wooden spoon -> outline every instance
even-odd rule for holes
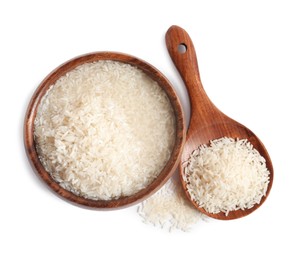
[[[198,210],[207,215],[214,218],[223,220],[240,218],[249,214],[258,208],[266,199],[270,192],[273,180],[273,168],[270,157],[263,144],[253,132],[243,125],[230,118],[223,113],[211,102],[203,88],[199,73],[195,50],[191,39],[185,30],[177,26],[171,26],[166,34],[166,43],[168,51],[188,90],[191,106],[191,115],[189,127],[179,169],[182,183],[186,194],[188,198]],[[210,140],[218,139],[225,136],[233,138],[246,139],[253,145],[266,160],[266,165],[270,173],[270,182],[265,196],[263,196],[260,204],[256,204],[253,208],[242,210],[231,211],[227,216],[223,212],[216,214],[212,214],[199,207],[191,198],[186,188],[186,184],[183,180],[182,176],[184,167],[192,152],[202,144],[208,144]]]

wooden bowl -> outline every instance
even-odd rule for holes
[[[147,198],[159,189],[171,176],[177,167],[179,162],[185,139],[185,127],[182,107],[176,94],[170,83],[162,73],[146,62],[135,57],[121,53],[107,52],[96,52],[74,58],[61,65],[49,74],[41,83],[33,95],[30,102],[26,113],[24,125],[24,139],[26,152],[31,165],[39,177],[57,194],[68,201],[79,205],[97,209],[112,209],[124,207],[137,203]],[[173,108],[176,120],[176,137],[174,147],[170,158],[156,179],[145,188],[130,196],[109,200],[92,200],[77,195],[61,187],[51,176],[45,169],[39,159],[34,138],[34,121],[37,113],[37,109],[40,103],[42,98],[46,93],[50,86],[54,84],[59,78],[68,72],[85,63],[93,62],[100,60],[111,60],[130,64],[140,69],[160,85],[167,95]]]

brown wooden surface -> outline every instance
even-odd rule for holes
[[[185,128],[182,108],[179,100],[169,81],[155,68],[146,62],[135,57],[120,53],[104,52],[98,52],[81,56],[73,59],[63,64],[50,73],[41,83],[33,95],[28,107],[25,118],[24,127],[24,142],[28,158],[33,168],[37,174],[52,190],[66,200],[82,206],[100,209],[112,209],[125,207],[139,202],[146,198],[158,190],[173,174],[179,163],[180,157],[185,139]],[[166,165],[159,175],[149,186],[135,194],[130,196],[108,201],[98,200],[96,201],[77,196],[71,192],[64,189],[56,183],[42,165],[38,157],[34,136],[34,122],[36,115],[38,106],[43,96],[47,91],[58,79],[69,71],[84,63],[96,61],[99,60],[113,60],[128,63],[137,67],[142,70],[147,74],[161,86],[167,94],[173,107],[176,119],[176,140],[171,157]]]
[[[178,26],[171,26],[166,34],[166,43],[168,51],[173,61],[183,80],[188,91],[191,104],[191,114],[190,123],[187,135],[181,162],[179,169],[180,169],[181,180],[183,184],[186,195],[196,208],[208,216],[218,219],[233,219],[245,216],[257,209],[266,199],[270,192],[273,180],[273,168],[271,160],[267,151],[262,143],[254,133],[247,128],[224,114],[211,102],[203,88],[200,78],[195,50],[194,46],[187,32]],[[227,217],[224,213],[214,214],[206,212],[203,208],[199,208],[197,204],[191,199],[189,194],[186,190],[186,185],[182,179],[183,164],[189,157],[191,152],[198,148],[202,144],[208,144],[210,140],[217,139],[225,136],[243,139],[248,139],[266,160],[267,167],[270,172],[270,181],[266,195],[262,199],[260,204],[256,204],[253,208],[244,211],[240,210],[230,212]],[[183,49],[178,47],[182,44],[186,50],[184,53],[180,52]]]

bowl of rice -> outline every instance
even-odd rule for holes
[[[24,140],[27,156],[34,170],[50,188],[54,192],[70,202],[91,208],[104,209],[122,208],[142,201],[158,190],[171,176],[177,167],[179,162],[185,138],[185,128],[182,108],[179,99],[170,83],[163,74],[147,62],[126,54],[107,52],[96,52],[74,58],[61,65],[51,72],[39,85],[32,97],[26,113],[24,127]]]

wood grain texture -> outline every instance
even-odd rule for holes
[[[33,95],[28,107],[25,118],[24,127],[24,142],[27,155],[32,166],[35,171],[48,186],[53,191],[68,201],[84,207],[99,209],[116,209],[126,207],[137,203],[147,198],[155,192],[171,177],[178,165],[182,151],[185,138],[185,128],[182,107],[176,94],[170,83],[163,74],[154,67],[148,63],[135,57],[126,54],[110,52],[96,52],[77,57],[63,64],[51,72],[41,83]],[[144,189],[131,196],[118,198],[120,199],[106,201],[102,200],[93,200],[84,198],[76,195],[71,192],[66,190],[53,180],[51,176],[44,168],[39,159],[34,138],[34,121],[36,116],[37,110],[42,98],[50,87],[61,77],[78,66],[90,62],[98,61],[100,60],[112,60],[127,63],[137,67],[146,73],[150,77],[158,83],[168,96],[174,111],[176,119],[176,139],[173,151],[169,160],[157,178],[148,186]]]
[[[186,194],[189,199],[198,210],[207,215],[214,218],[223,220],[240,218],[249,214],[261,206],[268,196],[272,186],[273,180],[273,166],[269,155],[263,144],[253,132],[243,125],[230,118],[223,113],[211,102],[206,93],[201,82],[195,49],[191,39],[186,31],[177,26],[171,26],[166,34],[166,43],[168,51],[173,61],[183,80],[188,91],[191,105],[191,115],[189,128],[187,133],[186,140],[179,169],[182,183]],[[256,204],[253,208],[245,210],[239,210],[231,212],[226,217],[224,213],[212,214],[199,207],[190,197],[189,193],[186,190],[186,183],[182,180],[182,175],[184,167],[184,162],[186,162],[190,156],[190,154],[202,144],[208,144],[210,140],[217,139],[225,136],[243,139],[248,139],[259,152],[266,160],[266,165],[270,173],[270,182],[266,194],[262,199],[260,204]]]

